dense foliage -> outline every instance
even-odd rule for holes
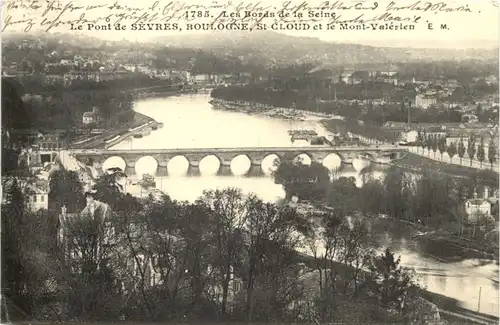
[[[97,89],[90,87],[98,83],[81,81],[82,87],[78,89],[73,89],[66,87],[60,87],[48,92],[43,89],[41,80],[30,81],[34,84],[9,80],[2,78],[2,87],[6,87],[6,94],[11,94],[2,98],[3,115],[9,118],[1,120],[16,123],[15,128],[54,129],[69,129],[82,126],[82,117],[84,112],[92,111],[93,107],[97,107],[104,126],[110,126],[128,121],[133,118],[132,103],[132,96],[116,88],[101,88]]]
[[[409,114],[412,122],[429,123],[443,122],[454,123],[462,122],[462,114],[461,107],[448,107],[444,109],[433,105],[427,109],[421,109],[414,106],[417,85],[408,85],[404,87],[398,87],[388,83],[378,82],[366,82],[362,84],[333,84],[332,81],[308,77],[272,80],[258,85],[232,86],[216,88],[212,92],[212,97],[229,101],[243,101],[264,104],[275,107],[295,108],[304,110],[335,114],[349,118],[359,119],[375,125],[381,125],[386,121],[407,122]],[[460,87],[455,90],[449,99],[450,103],[460,102],[467,103],[473,103],[484,96],[496,94],[498,90],[496,86],[478,85],[476,86]],[[480,122],[492,122],[496,120],[496,114],[491,110],[482,110],[480,105],[477,105],[476,113]],[[383,100],[387,103],[362,105],[363,100],[374,101]],[[409,102],[413,102],[410,114],[408,112]]]
[[[382,180],[374,179],[368,171],[362,171],[362,187],[357,187],[354,178],[335,177],[331,183],[328,169],[319,164],[313,164],[306,166],[296,163],[282,163],[274,173],[275,183],[283,185],[288,197],[297,196],[299,200],[320,202],[334,208],[343,215],[351,215],[358,212],[370,215],[384,214],[397,219],[420,223],[434,230],[439,229],[462,236],[464,228],[473,230],[475,239],[483,240],[487,237],[485,232],[476,232],[476,224],[468,223],[465,217],[465,200],[472,197],[476,194],[481,197],[486,187],[491,195],[498,187],[498,175],[492,171],[478,171],[472,178],[456,178],[436,171],[424,170],[419,174],[409,173],[393,168],[387,171],[385,176]],[[301,178],[294,173],[298,170],[302,171]],[[495,245],[494,239],[490,244]]]
[[[384,323],[410,321],[413,302],[417,299],[418,289],[410,272],[401,267],[388,250],[383,256],[375,257],[366,227],[358,221],[352,228],[340,211],[313,216],[323,224],[322,230],[316,234],[308,216],[291,207],[266,203],[251,195],[243,195],[239,189],[231,188],[206,192],[194,203],[172,201],[167,195],[159,200],[152,197],[141,200],[122,193],[120,183],[123,176],[118,170],[99,178],[94,188],[98,203],[93,215],[88,205],[81,213],[61,217],[58,227],[28,210],[17,184],[8,187],[7,200],[2,206],[2,214],[18,218],[2,218],[2,248],[9,253],[3,255],[3,283],[10,287],[6,294],[33,318],[39,320],[149,320],[162,321],[195,320],[284,321],[288,322],[335,321],[359,324],[375,320]],[[68,194],[60,199],[56,192],[78,190],[81,186],[71,173],[62,170],[51,184],[51,197],[76,206],[81,194]],[[312,238],[330,249],[320,253],[315,247],[306,247]],[[314,250],[311,258],[297,252],[302,249]],[[378,280],[383,273],[392,286]],[[60,212],[50,209],[48,214],[57,216]],[[366,270],[371,270],[373,276],[367,276]]]

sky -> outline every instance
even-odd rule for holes
[[[394,1],[330,1],[328,6],[319,7],[321,2],[316,0],[306,2],[302,0],[293,0],[287,5],[288,0],[267,0],[260,2],[248,0],[220,0],[216,1],[188,0],[173,2],[169,0],[77,0],[73,1],[65,0],[55,1],[51,8],[47,0],[3,0],[2,13],[4,31],[21,31],[32,25],[28,33],[42,29],[51,32],[73,32],[111,40],[128,39],[132,41],[139,41],[173,34],[186,33],[186,24],[205,23],[213,22],[222,11],[243,15],[244,10],[275,13],[285,6],[289,8],[303,4],[301,12],[305,15],[301,18],[293,17],[286,18],[290,22],[299,22],[306,19],[310,10],[317,14],[335,14],[340,17],[339,21],[351,20],[362,15],[359,19],[364,20],[369,27],[371,23],[386,24],[381,15],[390,15],[388,19],[399,25],[396,20],[411,20],[402,23],[410,25],[415,18],[420,17],[414,25],[415,30],[339,30],[339,25],[333,30],[326,30],[328,18],[314,22],[306,21],[311,26],[322,24],[322,30],[311,30],[303,31],[295,30],[277,31],[289,35],[314,37],[330,42],[355,43],[378,46],[448,48],[498,48],[499,14],[498,0],[446,1],[445,5],[441,2],[434,2],[406,0]],[[158,14],[151,22],[158,23],[165,23],[164,17],[173,16],[169,23],[177,22],[184,31],[131,31],[131,25],[135,20],[131,16],[151,15]],[[87,21],[100,19],[95,25],[107,24],[106,16],[112,24],[122,17],[121,22],[128,30],[115,31],[89,30],[87,24],[82,25],[83,31],[71,31],[69,23],[83,16]],[[212,18],[196,18],[189,21],[179,16],[196,8],[188,7],[196,4],[215,7],[208,9]],[[264,18],[261,22],[271,28],[274,18]],[[226,22],[235,21],[229,18],[219,17],[217,22]],[[430,3],[434,10],[415,10],[422,9]],[[244,20],[237,18],[237,22],[256,22],[256,20]],[[376,8],[372,10],[366,9],[355,9],[356,4],[363,8]],[[446,24],[446,28],[441,29],[440,24]],[[433,29],[429,29],[429,23],[433,23]],[[211,32],[203,32],[209,37]],[[103,6],[98,9],[93,6]]]

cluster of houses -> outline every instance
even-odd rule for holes
[[[328,79],[334,83],[342,83],[355,85],[364,83],[368,81],[385,83],[403,87],[409,85],[414,86],[417,93],[413,101],[414,106],[425,110],[440,103],[446,103],[448,107],[464,106],[464,103],[456,103],[449,100],[454,90],[461,86],[458,80],[451,78],[440,77],[435,79],[418,79],[414,77],[408,78],[401,77],[398,68],[394,66],[380,67],[377,69],[371,69],[359,70],[355,68],[340,68],[327,64],[323,64],[310,70],[307,74],[321,79]],[[498,85],[498,78],[494,75],[490,75],[485,77],[478,77],[474,78],[474,82],[478,83],[482,82],[488,85]],[[482,104],[486,108],[493,106],[498,106],[498,97],[491,100],[485,100]]]
[[[94,106],[91,111],[85,112],[83,113],[82,120],[83,125],[85,126],[97,124],[101,121],[101,116],[99,112],[99,108]]]
[[[485,217],[489,219],[494,223],[496,218],[498,221],[498,216],[493,216],[494,208],[498,211],[499,196],[498,190],[491,194],[490,193],[488,188],[484,186],[484,191],[482,197],[479,197],[477,191],[474,194],[473,198],[467,199],[464,204],[465,212],[467,216],[469,222],[473,223],[478,222],[480,218]]]
[[[430,136],[440,138],[446,138],[446,144],[449,145],[454,142],[463,141],[467,148],[468,140],[472,134],[477,145],[483,138],[485,142],[485,146],[487,146],[491,139],[498,146],[499,128],[497,123],[477,123],[473,124],[465,123],[413,123],[409,126],[406,122],[400,122],[388,121],[381,127],[385,132],[390,133],[396,138],[410,142],[414,142],[416,140],[410,141],[406,139],[411,131],[415,139],[418,130],[422,132],[425,132],[426,136]]]
[[[1,73],[5,77],[15,77],[20,78],[34,75],[43,76],[43,82],[47,85],[58,83],[62,83],[68,85],[77,80],[81,80],[99,82],[115,80],[131,79],[136,77],[138,73],[157,79],[178,79],[186,82],[190,80],[189,72],[172,69],[155,68],[150,54],[146,53],[142,53],[142,60],[136,64],[127,63],[126,60],[120,60],[115,57],[107,58],[97,55],[87,57],[70,51],[64,51],[60,53],[53,51],[46,55],[46,62],[41,63],[43,67],[41,71],[36,71],[30,62],[25,65],[20,65],[16,62],[5,62]]]

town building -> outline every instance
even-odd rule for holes
[[[43,168],[46,164],[54,161],[56,153],[61,150],[67,149],[67,143],[64,138],[63,130],[53,130],[52,132],[44,134],[35,130],[13,130],[13,132],[9,134],[9,138],[17,138],[23,135],[27,141],[26,148],[22,148],[19,155],[19,164],[23,161],[28,167],[34,171]]]
[[[427,109],[431,106],[436,104],[438,102],[437,101],[436,97],[426,96],[428,95],[418,94],[420,95],[416,95],[415,102],[415,106],[426,110]]]
[[[209,83],[210,81],[210,75],[206,74],[200,74],[192,76],[192,82],[195,83]]]
[[[404,140],[406,137],[408,131],[408,127],[407,123],[403,122],[401,122],[387,121],[381,128],[384,132],[384,134],[389,134],[399,140]]]
[[[467,215],[469,216],[478,215],[476,214],[485,215],[490,215],[491,213],[491,203],[487,200],[489,199],[479,198],[472,198],[474,199],[469,199],[465,201],[465,207]]]
[[[42,209],[48,210],[48,191],[49,190],[34,186],[28,190],[28,196],[27,194],[28,200],[28,204],[32,209],[36,211]]]
[[[478,123],[479,121],[478,117],[474,114],[465,114],[461,116],[461,118],[462,122],[466,123],[475,124],[473,123]]]
[[[442,126],[430,126],[432,127],[428,127],[423,130],[425,132],[426,136],[441,138],[446,138],[447,133],[446,132],[446,128]]]
[[[67,144],[64,139],[64,135],[59,132],[53,132],[44,134],[37,138],[35,145],[40,152],[47,151],[51,153],[57,151],[67,148]]]
[[[342,72],[340,77],[342,82],[348,84],[352,84],[354,79],[352,77],[355,71],[351,70],[344,70],[346,71]]]
[[[477,190],[474,193],[474,197],[465,201],[465,210],[469,222],[474,222],[478,221],[482,217],[491,217],[492,213],[492,208],[497,207],[498,201],[498,191],[495,191],[491,197],[490,195],[488,187],[484,187],[483,192],[483,198],[478,198]]]
[[[490,75],[485,78],[485,82],[489,85],[499,84],[498,83],[498,78],[494,75]]]
[[[85,125],[96,124],[100,123],[100,117],[99,110],[97,107],[93,107],[92,110],[93,111],[85,112],[83,113],[82,122]]]
[[[423,86],[429,86],[432,82],[433,81],[427,80],[417,80],[416,78],[412,78],[412,82],[411,83],[416,85]]]

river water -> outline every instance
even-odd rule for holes
[[[206,94],[192,94],[170,97],[139,100],[135,103],[135,110],[164,123],[164,127],[142,138],[130,138],[116,145],[110,150],[127,149],[207,148],[238,147],[277,147],[293,146],[287,131],[291,129],[314,129],[319,135],[327,135],[326,131],[317,122],[283,120],[261,116],[250,116],[242,113],[214,110],[210,103],[210,96]],[[498,316],[499,305],[498,276],[498,266],[494,261],[470,259],[457,262],[448,262],[433,250],[433,255],[426,253],[426,249],[412,241],[410,232],[383,226],[378,235],[382,244],[395,250],[404,265],[415,269],[421,284],[431,291],[458,300],[464,308],[488,314]],[[168,167],[169,177],[156,177],[157,188],[166,192],[174,199],[192,201],[199,197],[203,190],[230,187],[239,187],[246,193],[255,193],[263,199],[269,201],[274,201],[284,198],[285,193],[280,185],[275,184],[270,177],[251,170],[246,176],[236,176],[238,168],[246,170],[245,161],[230,166],[233,171],[214,173],[218,166],[218,162],[208,159],[199,167],[208,171],[192,177],[186,161],[179,157],[172,160]],[[362,184],[362,177],[352,165],[343,165],[340,170],[342,176],[355,177],[358,184]],[[154,172],[154,163],[146,158],[136,164],[137,174]],[[386,166],[372,164],[369,169],[373,177],[381,177]],[[114,165],[121,167],[121,162],[111,159],[107,163],[108,168]],[[130,186],[129,193],[141,194],[138,186]]]

